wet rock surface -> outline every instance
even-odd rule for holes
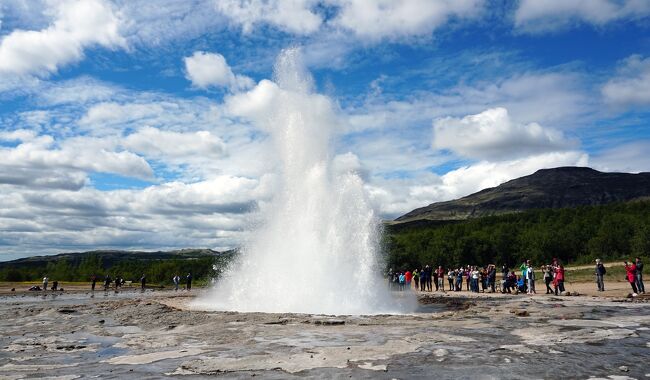
[[[650,304],[588,297],[502,297],[476,298],[445,296],[423,297],[421,311],[407,315],[339,316],[222,312],[207,312],[188,308],[190,296],[171,292],[134,293],[79,295],[72,297],[9,296],[0,298],[0,379],[24,379],[45,377],[68,379],[96,376],[103,378],[208,378],[218,374],[220,378],[373,378],[522,378],[522,370],[534,378],[615,378],[623,373],[629,378],[645,378],[650,371],[645,360],[650,354]]]

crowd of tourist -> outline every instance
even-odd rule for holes
[[[537,269],[531,264],[530,260],[526,260],[517,268],[510,269],[505,263],[499,270],[494,264],[483,266],[467,266],[455,268],[432,267],[428,265],[420,269],[397,271],[389,270],[387,277],[391,289],[403,291],[409,289],[414,289],[424,292],[439,291],[444,292],[448,291],[459,292],[464,290],[477,293],[481,292],[496,293],[516,293],[537,294],[536,285]],[[539,270],[545,286],[545,294],[559,295],[565,293],[565,268],[559,260],[553,259],[550,264],[541,266]],[[640,293],[645,293],[642,277],[643,264],[639,257],[632,263],[624,262],[628,280],[633,288],[632,296],[636,296]],[[604,280],[606,269],[601,260],[597,259],[595,269],[596,280],[598,291],[605,291]]]

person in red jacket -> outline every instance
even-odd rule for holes
[[[555,272],[555,276],[553,281],[555,294],[556,295],[563,293],[565,290],[564,286],[565,276],[565,272],[564,268],[562,264],[560,264],[556,267]]]
[[[638,290],[636,284],[636,266],[634,262],[630,263],[626,261],[624,265],[626,272],[627,279],[631,286],[633,290],[633,292],[632,296],[637,296]]]
[[[407,270],[405,274],[406,288],[409,289],[411,288],[412,273],[411,272]]]

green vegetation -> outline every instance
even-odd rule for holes
[[[180,255],[173,255],[169,258],[155,258],[139,257],[137,253],[125,253],[121,254],[122,259],[109,259],[100,253],[89,253],[65,255],[56,259],[46,259],[23,262],[1,263],[0,272],[0,281],[16,282],[25,281],[39,281],[45,274],[53,281],[89,281],[92,275],[96,275],[100,283],[106,274],[114,278],[118,275],[126,280],[138,281],[142,274],[146,274],[147,282],[151,284],[169,284],[176,273],[183,278],[191,271],[195,283],[201,284],[219,276],[233,255],[233,253],[214,255],[198,255],[187,257]]]
[[[573,208],[532,210],[520,213],[479,218],[458,222],[434,222],[415,225],[402,225],[388,226],[385,236],[386,260],[388,266],[394,268],[413,268],[428,264],[458,267],[467,264],[507,263],[510,267],[528,258],[537,265],[548,263],[554,258],[558,258],[565,264],[577,264],[592,263],[595,258],[610,261],[629,259],[634,256],[648,257],[650,250],[650,202],[644,201]]]

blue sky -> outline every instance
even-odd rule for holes
[[[267,96],[276,57],[285,48],[300,47],[303,65],[314,77],[315,89],[337,105],[331,156],[351,163],[364,177],[367,195],[381,218],[392,218],[429,203],[456,198],[547,167],[582,165],[606,171],[650,171],[650,2],[639,0],[548,1],[416,0],[266,0],[129,1],[124,0],[0,1],[0,260],[41,253],[102,248],[162,249],[188,247],[230,248],[240,245],[255,219],[255,210],[273,197],[276,166],[268,136],[256,121],[265,116],[260,100]]]

